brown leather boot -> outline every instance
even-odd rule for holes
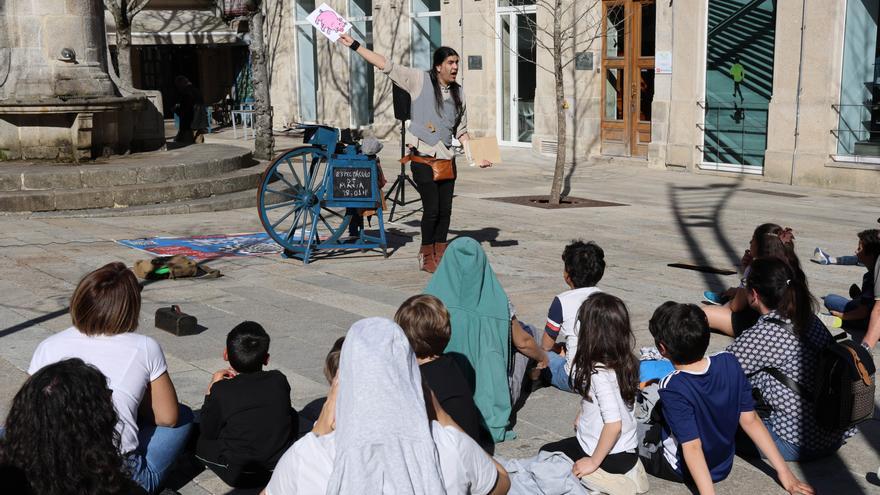
[[[420,269],[429,273],[434,273],[437,266],[434,255],[434,245],[422,245],[419,252],[419,263]]]
[[[435,263],[439,266],[443,255],[447,247],[448,243],[446,242],[440,243],[434,243],[434,253]]]

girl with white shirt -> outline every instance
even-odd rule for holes
[[[572,472],[589,489],[612,495],[630,495],[647,492],[648,488],[647,476],[638,456],[637,449],[636,424],[633,412],[633,406],[638,390],[638,361],[633,351],[635,343],[626,306],[619,298],[605,293],[595,293],[585,300],[578,312],[577,323],[579,338],[570,379],[572,390],[582,396],[581,410],[575,422],[576,436],[543,446],[540,450],[550,452],[562,452],[574,462]]]
[[[71,299],[70,310],[73,326],[42,341],[33,354],[28,372],[31,376],[46,366],[66,359],[77,358],[97,368],[106,376],[118,418],[116,429],[121,438],[120,453],[124,455],[130,475],[147,493],[159,492],[170,468],[184,447],[192,426],[193,414],[189,408],[179,403],[174,386],[168,373],[164,354],[158,343],[150,337],[136,333],[141,309],[141,287],[132,271],[122,264],[114,261],[86,275],[78,284]]]

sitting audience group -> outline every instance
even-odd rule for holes
[[[185,452],[233,487],[257,487],[268,495],[335,493],[505,494],[520,481],[494,457],[495,443],[514,438],[515,411],[535,386],[549,385],[581,399],[572,437],[543,445],[533,463],[553,454],[567,462],[564,475],[593,493],[628,495],[649,492],[649,475],[691,486],[704,495],[730,474],[735,456],[766,458],[787,492],[813,494],[813,488],[797,479],[785,461],[808,461],[834,454],[854,432],[850,425],[830,425],[817,417],[814,404],[798,390],[813,390],[819,384],[823,351],[836,341],[819,315],[794,249],[792,231],[771,223],[757,227],[743,259],[743,283],[724,292],[713,307],[667,301],[656,309],[648,326],[656,347],[639,354],[625,301],[596,287],[605,273],[605,252],[594,242],[574,241],[563,249],[563,279],[568,289],[551,299],[543,332],[521,322],[479,243],[466,237],[452,241],[424,293],[404,300],[393,318],[360,319],[328,352],[323,370],[330,386],[327,396],[297,412],[290,404],[291,385],[280,371],[263,369],[269,362],[270,337],[258,323],[246,321],[229,331],[222,355],[230,367],[213,373],[198,417],[178,400],[161,347],[150,337],[136,333],[141,307],[140,284],[122,263],[107,264],[82,278],[71,299],[72,326],[41,342],[32,356],[28,379],[14,398],[0,442],[0,473],[15,492],[49,494],[158,493],[172,466]],[[825,296],[825,305],[847,328],[866,332],[861,345],[872,349],[880,337],[880,305],[875,304],[880,252],[880,230],[861,231],[856,256],[868,271],[856,297]],[[725,351],[707,355],[712,330],[734,338]],[[534,471],[528,483],[540,483],[540,471]]]

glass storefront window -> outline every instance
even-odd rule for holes
[[[411,46],[412,58],[412,66],[417,68],[426,69],[430,68],[432,53],[442,44],[440,9],[440,0],[412,0],[411,7],[412,29],[412,42]]]
[[[350,61],[351,121],[352,127],[359,127],[373,123],[374,68],[360,56],[351,56]],[[372,0],[349,0],[349,20],[352,24],[351,36],[368,48],[373,49],[373,42],[372,29],[373,25],[372,10]]]
[[[839,114],[838,129],[834,132],[838,139],[838,155],[880,156],[880,36],[878,36],[878,19],[880,19],[880,0],[847,1],[841,81],[841,90],[839,104],[835,106]]]
[[[298,69],[297,73],[299,105],[300,109],[300,119],[304,122],[317,122],[317,94],[318,80],[316,46],[316,33],[313,27],[306,20],[307,16],[315,9],[315,0],[298,0],[295,4],[295,25],[297,49],[296,49]]]
[[[767,117],[773,85],[776,14],[776,2],[772,0],[755,1],[749,0],[709,0],[706,63],[706,80],[703,161],[728,170],[759,172],[763,166],[767,142]]]

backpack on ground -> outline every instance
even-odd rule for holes
[[[766,372],[800,396],[813,404],[817,422],[821,426],[830,430],[845,430],[873,417],[875,384],[874,375],[876,370],[871,354],[860,345],[850,340],[844,340],[846,333],[835,337],[835,341],[820,350],[820,362],[816,374],[817,378],[814,390],[810,390],[773,367],[768,367],[749,374],[750,377],[762,371]],[[778,325],[793,333],[791,325],[772,317],[768,321]]]
[[[822,350],[814,398],[815,410],[818,423],[830,429],[846,429],[873,417],[874,407],[875,383],[873,378],[875,368],[871,355],[862,346],[851,341],[839,341],[831,344]]]

